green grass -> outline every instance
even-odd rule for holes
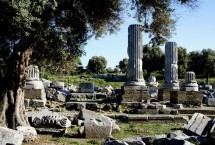
[[[114,137],[118,139],[122,139],[126,137],[133,137],[138,136],[142,137],[147,136],[153,136],[161,134],[167,134],[171,132],[172,132],[177,129],[181,129],[182,125],[183,124],[177,123],[149,123],[145,122],[141,123],[136,123],[137,122],[133,123],[125,123],[119,124],[121,131],[119,133],[113,134]]]
[[[73,85],[77,86],[82,82],[94,82],[94,85],[98,87],[103,87],[105,85],[110,85],[114,88],[119,88],[126,82],[106,82],[105,79],[92,78],[92,75],[84,75],[68,76],[58,76],[51,75],[47,76],[47,78],[44,78],[52,81],[61,81],[65,83],[65,85],[69,84],[73,84]]]
[[[113,133],[112,136],[116,139],[121,140],[124,138],[133,137],[137,137],[137,136],[141,137],[148,136],[153,136],[161,134],[167,134],[176,130],[181,129],[182,125],[183,124],[177,123],[152,123],[144,122],[140,123],[134,122],[136,123],[122,123],[118,124],[121,130],[117,133]],[[23,145],[31,145],[35,144],[40,145],[46,144],[65,145],[97,145],[101,144],[103,140],[101,139],[92,139],[78,138],[73,135],[77,134],[77,130],[78,126],[73,128],[69,128],[67,133],[62,136],[58,137],[53,137],[53,136],[49,134],[48,135],[42,134],[44,135],[38,135],[38,139],[34,142],[23,143]]]

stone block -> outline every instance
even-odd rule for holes
[[[34,127],[26,126],[18,126],[16,129],[21,132],[22,132],[24,136],[24,140],[25,142],[34,141],[37,137],[37,133]]]
[[[215,98],[208,98],[207,101],[207,105],[211,106],[215,106]]]
[[[25,89],[25,95],[24,93],[25,99],[42,99],[46,98],[46,95],[44,87],[43,89]]]
[[[188,134],[200,135],[202,136],[207,135],[212,132],[213,132],[215,125],[215,121],[210,118],[200,113],[194,113],[194,115],[192,117],[184,127],[184,132]]]
[[[146,115],[135,115],[134,114],[126,116],[128,117],[127,120],[128,121],[148,121],[148,116]]]
[[[56,81],[51,83],[51,87],[55,88],[64,89],[64,82]]]
[[[196,92],[192,91],[170,91],[170,102],[174,104],[178,104],[191,105],[200,106],[202,101],[202,92],[200,91],[194,91]]]
[[[62,102],[66,102],[67,94],[63,92],[59,91],[57,91],[53,96],[53,100],[56,101]]]
[[[171,109],[167,108],[163,109],[159,109],[159,114],[171,114]]]
[[[15,130],[10,129],[5,127],[0,127],[0,141],[2,142],[0,142],[2,145],[11,144],[18,145],[22,145],[22,144],[24,137],[22,132]]]
[[[31,99],[29,103],[29,107],[37,107],[35,108],[40,107],[45,107],[46,101],[46,99],[41,100],[39,99]]]
[[[183,116],[175,115],[174,118],[174,120],[178,122],[182,122],[187,123],[189,121],[189,117],[187,116]]]
[[[96,94],[92,93],[71,93],[71,98],[69,100],[76,98],[83,99],[91,99],[95,100],[96,98]]]
[[[187,101],[186,101],[188,106],[190,103],[191,105],[200,106],[201,106],[202,98],[203,100],[202,91],[187,91],[186,94]]]
[[[79,110],[87,108],[86,107],[86,102],[66,102],[66,109],[69,110]]]
[[[25,89],[29,90],[34,89],[44,89],[44,86],[42,81],[36,80],[29,81],[27,80],[25,85]]]
[[[83,82],[79,84],[79,92],[82,93],[94,93],[94,83],[92,82]]]
[[[183,109],[183,107],[184,109],[183,104],[172,104],[175,109]]]
[[[129,86],[122,86],[122,102],[141,102],[142,100],[146,100],[150,99],[150,96],[148,92],[148,88],[143,87]]]
[[[102,122],[110,121],[112,125],[112,130],[117,132],[118,131],[120,130],[119,126],[114,122],[116,121],[108,117],[101,114],[99,114],[90,110],[85,109],[81,109],[78,114],[77,119],[86,120],[88,120],[92,119],[99,120]]]
[[[158,114],[159,113],[159,109],[137,109],[138,114]]]
[[[86,119],[84,122],[85,138],[94,138],[105,139],[110,137],[111,136],[112,128],[112,122],[103,120],[102,121],[98,119],[92,118],[94,119]]]
[[[149,122],[151,120],[169,120],[173,121],[174,120],[174,116],[172,115],[149,115],[148,118]]]
[[[163,101],[170,101],[170,90],[164,89],[158,89],[158,100]]]

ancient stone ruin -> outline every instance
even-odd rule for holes
[[[191,71],[187,72],[186,71],[185,78],[185,82],[182,84],[181,89],[181,90],[186,91],[199,91],[198,85],[196,79],[195,73]]]
[[[26,78],[25,93],[25,107],[45,107],[46,101],[46,95],[44,86],[42,81],[40,80],[39,75],[39,71],[38,66],[30,65],[28,69],[27,80]]]
[[[138,24],[132,24],[134,25],[130,25],[128,29],[128,50],[127,50],[129,58],[128,63],[128,80],[125,84],[125,86],[145,86],[145,81],[143,77],[142,64],[143,53],[142,44],[142,32],[143,26]]]
[[[165,81],[163,85],[163,88],[168,89],[178,90],[179,89],[178,74],[178,64],[177,66],[178,60],[178,53],[177,44],[174,42],[167,42],[165,45]]]
[[[148,89],[146,87],[145,81],[143,77],[142,64],[143,53],[142,44],[142,32],[143,26],[138,24],[132,24],[134,25],[130,25],[128,29],[128,50],[127,50],[129,58],[128,63],[128,81],[122,87],[123,92],[122,99],[123,102],[128,102],[145,100],[149,97],[148,93]]]

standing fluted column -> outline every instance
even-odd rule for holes
[[[39,70],[38,66],[35,66],[31,65],[28,67],[28,71],[27,80],[39,80]]]
[[[125,85],[138,85],[145,86],[145,81],[143,77],[142,64],[143,52],[142,37],[142,33],[143,27],[142,25],[134,24],[132,25],[130,25],[128,29],[128,54],[129,58],[128,63],[128,83],[127,81]]]
[[[178,64],[177,66],[178,60],[178,53],[177,44],[174,42],[167,42],[165,45],[165,88],[170,89],[179,89],[178,76]]]

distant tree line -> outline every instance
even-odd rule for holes
[[[207,83],[209,78],[210,77],[214,77],[215,75],[215,50],[208,48],[209,49],[204,49],[201,51],[193,51],[188,53],[186,48],[182,47],[178,47],[178,74],[180,79],[184,75],[186,71],[194,71],[198,78],[199,77],[204,77],[207,79]],[[147,78],[148,77],[152,74],[151,73],[156,71],[160,72],[165,71],[164,68],[164,55],[165,55],[161,48],[157,46],[144,45],[143,48],[143,69],[146,73]],[[100,56],[99,57],[93,56],[89,61],[87,68],[88,72],[95,73],[117,73],[121,72],[126,74],[127,72],[128,62],[128,58],[124,58],[123,60],[119,61],[119,64],[114,68],[108,68],[105,70],[107,64],[107,60],[104,57]]]

